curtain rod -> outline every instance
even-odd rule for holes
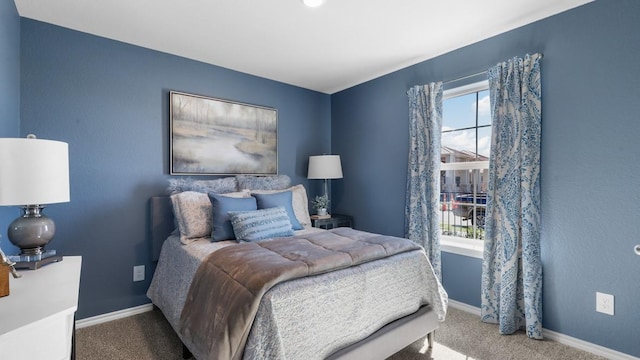
[[[454,79],[443,82],[443,85],[459,81],[474,77],[488,73],[486,72],[488,71],[484,71],[469,75],[468,75]]]
[[[446,81],[443,82],[443,85],[459,81],[470,78],[485,74],[489,71],[486,70],[484,71],[473,74],[461,77]],[[541,53],[538,53],[541,60],[543,57],[543,53],[539,52]]]

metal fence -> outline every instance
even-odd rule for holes
[[[440,195],[440,222],[442,235],[474,239],[484,239],[484,217],[486,206],[486,197],[482,198],[483,194],[478,194],[475,198],[472,194],[461,192],[442,192]],[[464,199],[468,201],[460,201]]]

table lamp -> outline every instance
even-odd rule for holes
[[[27,138],[0,138],[0,206],[19,206],[22,210],[22,215],[13,221],[9,226],[7,234],[10,242],[20,249],[20,255],[8,257],[17,263],[15,268],[29,268],[34,269],[51,262],[63,260],[61,256],[56,255],[55,250],[44,250],[45,246],[51,241],[55,233],[55,224],[52,219],[43,214],[44,205],[70,201],[68,150],[68,143],[57,141],[38,139],[33,135],[28,135]]]
[[[324,179],[324,194],[329,200],[328,189],[328,179],[336,179],[343,178],[340,156],[338,155],[318,155],[309,157],[308,174],[308,179]]]

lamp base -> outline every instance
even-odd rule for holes
[[[55,232],[55,224],[53,220],[42,213],[44,206],[40,205],[26,205],[22,207],[23,214],[12,222],[9,226],[7,233],[9,239],[12,244],[21,249],[20,256],[40,256],[43,252],[43,247],[49,243],[54,236]]]
[[[63,260],[63,255],[56,255],[56,250],[46,250],[36,255],[28,255],[22,254],[18,255],[8,256],[9,260],[15,262],[14,269],[25,269],[36,270],[41,267],[54,262],[58,262]]]

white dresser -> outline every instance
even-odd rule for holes
[[[16,279],[10,278],[10,296],[0,298],[0,358],[4,359],[39,360],[54,360],[71,359],[72,350],[74,323],[74,315],[77,308],[81,268],[81,257],[77,256],[69,257],[65,256],[61,262],[49,264],[37,270],[18,270],[23,278]]]

